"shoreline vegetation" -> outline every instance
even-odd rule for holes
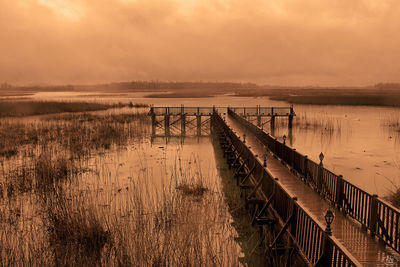
[[[268,97],[272,100],[279,101],[283,101],[292,104],[323,105],[339,105],[362,106],[377,106],[400,107],[400,87],[396,89],[388,89],[384,88],[380,89],[374,88],[334,88],[336,89],[328,88],[311,88],[297,89],[266,89],[256,90],[236,91],[230,96],[241,97]]]
[[[236,233],[230,226],[231,220],[221,192],[215,190],[217,178],[213,172],[203,174],[199,159],[182,159],[177,153],[175,162],[167,163],[167,159],[160,158],[159,167],[164,168],[162,177],[158,177],[146,168],[119,175],[111,175],[122,163],[109,161],[108,155],[133,150],[129,154],[141,162],[147,156],[140,144],[145,143],[150,133],[150,121],[144,109],[122,109],[119,115],[112,112],[52,114],[32,120],[0,118],[0,150],[6,151],[4,155],[0,155],[0,236],[0,266],[7,266],[153,266],[239,266],[240,251],[235,241]],[[154,180],[160,180],[160,188],[155,184]]]
[[[288,96],[290,95],[282,96],[274,96],[269,98],[272,100],[283,101],[287,102],[291,104],[298,104],[321,105],[340,105],[363,106],[379,106],[400,107],[400,94],[396,95],[380,95],[376,94],[366,95],[361,94],[357,95],[356,94],[352,95],[304,95]]]
[[[124,103],[110,104],[90,102],[70,102],[48,101],[38,101],[30,100],[28,101],[0,101],[0,118],[9,117],[19,117],[50,114],[59,113],[88,112],[93,111],[107,110],[113,108],[134,107],[143,107],[147,106],[142,104]]]
[[[208,98],[216,96],[210,92],[205,93],[201,92],[167,92],[165,93],[157,93],[151,94],[144,96],[147,98]]]

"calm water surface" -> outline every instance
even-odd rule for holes
[[[344,178],[371,193],[378,193],[381,197],[385,195],[396,186],[400,186],[400,134],[392,131],[382,125],[386,117],[400,117],[400,109],[395,108],[362,106],[358,107],[350,106],[328,106],[293,105],[297,115],[291,135],[288,131],[287,126],[283,125],[277,128],[274,133],[278,139],[282,139],[283,134],[289,137],[287,141],[288,144],[317,162],[319,153],[323,152],[325,156],[324,165],[337,174],[342,174]],[[118,96],[114,95],[104,98],[95,93],[96,97],[91,97],[86,93],[67,93],[63,95],[56,93],[40,93],[34,96],[41,99],[61,98],[87,101],[89,100],[111,102],[115,101],[153,104],[157,106],[178,106],[182,104],[188,106],[253,106],[257,105],[268,106],[288,106],[286,102],[272,101],[265,97],[243,97],[221,96],[210,98],[143,98],[147,93],[137,93]],[[310,121],[328,121],[334,125],[332,130],[327,130],[323,127],[305,129],[300,122],[306,118]],[[277,119],[277,124],[286,123],[285,118]],[[265,125],[265,131],[270,132],[269,126]]]

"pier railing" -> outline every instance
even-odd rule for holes
[[[304,155],[282,143],[258,127],[237,114],[232,109],[228,109],[228,114],[232,116],[235,120],[247,128],[250,132],[256,136],[261,143],[290,167],[297,172],[302,179],[312,188],[336,205],[336,207],[340,209],[361,224],[363,228],[369,230],[372,236],[376,235],[383,243],[400,253],[400,210],[380,198],[376,195],[371,195],[358,187],[345,180],[341,175],[337,175],[322,166],[322,162],[319,164],[309,159]]]
[[[240,159],[240,165],[245,167],[254,187],[259,190],[266,203],[264,207],[269,207],[272,211],[279,219],[282,228],[281,232],[286,232],[298,249],[300,253],[310,266],[361,266],[361,264],[341,245],[339,241],[325,233],[324,228],[314,217],[307,213],[306,209],[298,202],[296,197],[290,194],[279,182],[279,178],[274,178],[268,170],[263,165],[260,159],[251,152],[251,151],[227,125],[219,115],[215,113],[211,120],[212,127],[222,139],[224,144],[223,148],[226,153],[234,155],[235,160]],[[266,244],[271,248],[274,244]]]
[[[259,106],[255,107],[229,107],[229,110],[230,109],[237,114],[241,115],[250,116],[258,115],[269,116],[287,116],[294,115],[294,112],[292,107],[264,107]]]
[[[167,137],[174,136],[179,136],[183,137],[195,133],[190,129],[196,129],[195,132],[197,136],[209,135],[208,123],[211,116],[214,112],[221,114],[227,114],[228,107],[207,106],[197,107],[193,107],[181,105],[182,106],[160,107],[150,106],[149,116],[152,118],[152,136],[163,136]],[[291,129],[293,118],[295,114],[293,107],[262,107],[258,105],[254,107],[230,107],[234,110],[244,116],[255,118],[259,126],[269,122],[273,129],[275,126],[275,117],[288,117],[288,128]],[[264,117],[268,117],[271,119],[266,122],[262,122]]]
[[[285,117],[290,116],[295,116],[295,111],[294,113],[293,107],[264,107],[260,106],[250,107],[221,107],[217,106],[199,107],[182,106],[172,107],[156,107],[152,106],[149,113],[162,116],[163,115],[182,115],[182,114],[194,116],[199,115],[211,115],[215,111],[219,113],[226,113],[228,108],[235,112],[237,114],[244,116],[258,116],[277,117],[281,116]]]

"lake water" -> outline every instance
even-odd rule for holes
[[[297,115],[294,120],[294,126],[291,134],[289,133],[286,125],[280,125],[286,123],[287,118],[279,118],[276,122],[278,126],[274,133],[278,139],[282,139],[283,135],[288,136],[287,144],[297,149],[300,153],[305,154],[318,163],[318,156],[322,151],[325,156],[324,165],[329,169],[337,174],[342,174],[345,179],[371,193],[376,193],[381,196],[385,195],[396,186],[400,184],[400,134],[389,130],[382,122],[389,117],[399,118],[400,114],[400,109],[384,107],[352,106],[328,106],[294,105],[294,110]],[[152,104],[156,106],[250,106],[288,106],[286,102],[268,100],[268,97],[235,97],[226,95],[209,98],[145,98],[146,93],[138,93],[102,96],[94,92],[92,97],[88,92],[61,93],[38,93],[34,97],[40,99],[58,99],[90,101],[118,102],[128,102]],[[304,127],[304,121],[319,122],[320,127]],[[271,131],[267,123],[264,131]]]

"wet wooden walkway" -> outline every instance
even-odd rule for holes
[[[334,209],[335,213],[335,218],[332,227],[333,236],[364,266],[400,266],[400,255],[380,242],[376,237],[371,237],[369,233],[363,229],[360,224],[342,212]],[[326,225],[324,215],[331,203],[307,185],[284,164],[270,153],[267,153],[267,169],[274,177],[278,177],[280,185],[291,194],[297,197],[298,201],[307,211],[312,216],[321,224]],[[250,148],[253,153],[261,158],[266,153],[266,149],[250,131],[228,115],[225,116],[226,122],[238,136],[246,135],[246,143]]]

